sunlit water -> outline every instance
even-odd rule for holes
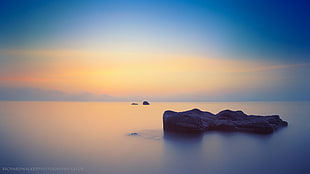
[[[194,174],[198,173],[219,174],[257,174],[280,173],[285,174],[310,173],[310,132],[309,119],[310,107],[309,102],[235,102],[225,103],[221,102],[215,103],[204,102],[194,103],[170,103],[152,102],[150,106],[134,106],[124,102],[0,102],[0,168],[0,173],[35,173],[27,171],[5,171],[3,167],[35,167],[78,168],[82,170],[61,172],[49,171],[37,171],[37,173],[129,174]],[[168,134],[164,134],[162,130],[162,115],[165,110],[183,111],[194,108],[198,108],[216,113],[224,109],[241,110],[248,114],[267,115],[278,114],[285,120],[289,122],[289,126],[269,135],[262,135],[239,133],[208,132],[200,136],[195,136]],[[138,133],[138,135],[128,135],[131,133]]]

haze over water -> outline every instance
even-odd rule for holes
[[[78,167],[84,170],[71,173],[111,173],[120,174],[149,173],[160,174],[165,173],[169,174],[206,173],[216,174],[277,173],[289,174],[294,173],[307,173],[310,169],[308,163],[310,156],[309,127],[307,123],[309,110],[309,102],[183,102],[152,102],[150,106],[133,106],[126,102],[0,102],[0,135],[1,141],[0,167]],[[200,136],[190,136],[174,134],[164,134],[162,130],[162,115],[165,110],[169,109],[177,111],[183,111],[194,108],[198,108],[216,113],[224,109],[241,110],[248,114],[268,115],[279,114],[290,125],[270,135],[261,135],[242,133],[207,132]],[[12,172],[5,173],[28,173],[20,171]],[[134,135],[129,136],[130,133],[138,133],[138,136]]]

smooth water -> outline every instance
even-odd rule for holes
[[[134,106],[124,102],[0,102],[0,173],[66,173],[105,174],[194,174],[198,173],[219,174],[275,174],[310,173],[310,133],[309,119],[310,107],[309,102],[232,102],[228,103],[220,102],[215,103],[207,102],[190,103],[154,102],[149,106],[138,105]],[[261,135],[242,133],[207,132],[202,135],[193,136],[174,134],[164,134],[162,130],[162,114],[166,109],[182,111],[197,108],[215,113],[224,109],[241,110],[248,114],[267,115],[279,114],[290,125],[270,135]],[[73,168],[79,170],[63,171],[40,170],[42,171],[7,170],[8,167],[31,167]],[[138,133],[138,135],[130,135],[130,133]]]

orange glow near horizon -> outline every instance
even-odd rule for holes
[[[278,78],[272,74],[267,76],[262,75],[263,71],[299,66],[303,65],[275,65],[270,62],[243,60],[236,60],[221,58],[203,57],[195,56],[165,55],[141,53],[126,53],[122,52],[118,53],[94,51],[54,50],[8,50],[6,51],[0,51],[0,55],[13,56],[20,58],[16,64],[20,65],[14,68],[9,66],[0,75],[0,85],[19,87],[33,87],[37,88],[58,90],[70,93],[88,92],[118,96],[147,95],[163,96],[168,95],[179,95],[189,92],[197,92],[206,91],[210,93],[222,92],[228,86],[232,89],[255,86],[257,88],[267,82]],[[247,83],[254,78],[255,82]]]

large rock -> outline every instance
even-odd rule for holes
[[[282,120],[278,115],[266,116],[248,115],[240,111],[236,111],[226,110],[222,111],[215,115],[209,112],[205,112],[198,109],[194,109],[189,111],[179,112],[169,111],[165,111],[163,117],[163,127],[165,131],[182,132],[201,132],[210,130],[231,131],[237,131],[257,133],[267,134],[273,132],[279,128],[287,126],[288,124],[287,122]]]

